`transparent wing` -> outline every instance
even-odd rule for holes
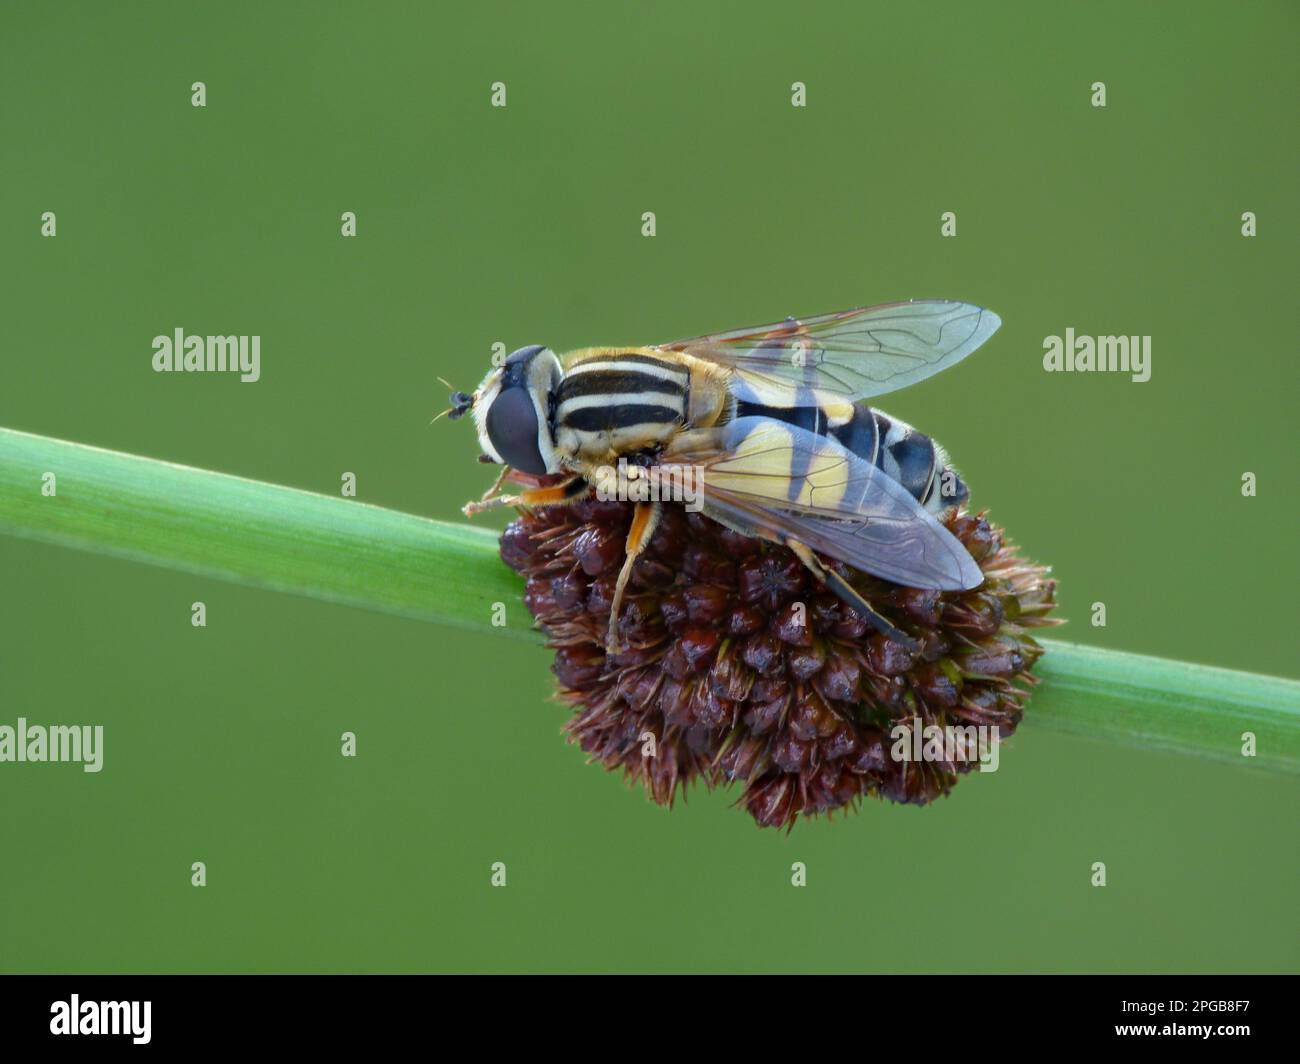
[[[793,538],[830,557],[887,580],[910,587],[960,591],[978,586],[984,580],[980,567],[955,537],[924,509],[908,491],[878,468],[841,447],[837,441],[773,419],[749,416],[714,432],[709,443],[693,445],[688,433],[682,449],[664,454],[664,465],[694,465],[706,509],[728,524],[770,538]]]
[[[991,311],[967,303],[920,300],[837,312],[802,320],[788,318],[785,322],[682,340],[658,346],[733,368],[732,392],[743,401],[779,406],[809,406],[834,401],[854,401],[890,392],[918,382],[958,362],[985,342],[1001,326],[1000,318]]]

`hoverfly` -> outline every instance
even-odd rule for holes
[[[484,458],[505,466],[493,489],[463,509],[468,516],[499,506],[547,507],[578,502],[600,487],[602,498],[663,498],[645,491],[648,484],[692,475],[700,485],[704,514],[737,532],[788,546],[816,578],[886,635],[914,648],[915,642],[875,611],[841,575],[820,563],[814,551],[891,582],[922,589],[974,589],[984,580],[980,567],[939,519],[968,498],[968,490],[933,439],[860,402],[923,380],[958,362],[985,342],[1001,325],[997,314],[971,304],[946,301],[911,301],[861,308],[646,347],[588,348],[560,357],[542,345],[520,348],[487,375],[474,394],[453,393],[451,418],[472,412]],[[662,502],[637,501],[612,604],[607,644],[614,651],[620,606],[635,561],[650,541],[660,517]],[[511,494],[497,494],[512,469],[528,476],[564,475],[564,481]]]

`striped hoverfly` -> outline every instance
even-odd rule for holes
[[[606,648],[615,652],[621,603],[635,561],[651,540],[668,494],[652,490],[664,483],[697,483],[704,515],[737,532],[788,546],[818,580],[883,633],[912,649],[916,642],[873,609],[843,576],[821,563],[818,553],[891,582],[920,589],[966,590],[983,583],[981,568],[941,521],[970,494],[940,446],[929,437],[861,402],[923,380],[962,360],[1001,326],[997,314],[974,305],[948,301],[911,301],[861,308],[646,347],[587,348],[560,357],[542,345],[520,348],[491,370],[474,394],[453,393],[450,417],[472,413],[484,459],[506,467],[483,499],[463,508],[468,516],[499,506],[543,507],[570,504],[593,495],[636,502],[611,609]],[[513,469],[536,485],[513,495],[498,493]]]

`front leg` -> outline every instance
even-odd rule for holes
[[[626,541],[625,560],[616,582],[607,632],[606,649],[607,654],[618,654],[617,626],[623,597],[635,561],[647,546],[660,520],[662,508],[659,502],[637,504]]]
[[[496,495],[501,489],[507,478],[512,471],[510,465],[503,465],[501,472],[494,482],[480,497],[480,501],[485,501]]]
[[[515,495],[500,495],[465,504],[461,511],[469,518],[479,513],[504,506],[544,507],[571,504],[582,500],[590,492],[590,485],[583,477],[577,476],[561,484],[549,487],[528,489]]]

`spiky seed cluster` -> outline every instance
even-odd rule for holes
[[[987,581],[973,592],[943,593],[895,586],[825,560],[853,582],[878,611],[915,636],[921,648],[915,653],[884,636],[812,579],[790,550],[741,536],[704,517],[669,506],[647,551],[636,563],[620,620],[621,652],[608,657],[603,643],[617,574],[622,564],[632,504],[595,502],[522,513],[501,538],[501,558],[527,579],[525,601],[555,649],[560,698],[575,708],[567,732],[590,756],[642,783],[651,799],[668,806],[690,782],[743,784],[740,801],[761,826],[790,826],[799,817],[855,806],[864,795],[920,805],[947,793],[974,761],[896,760],[890,733],[895,724],[996,725],[1002,739],[1014,732],[1035,679],[1028,671],[1042,652],[1028,630],[1049,624],[1055,589],[1044,568],[1022,561],[1000,532],[980,515],[954,514],[947,525],[982,567]]]

